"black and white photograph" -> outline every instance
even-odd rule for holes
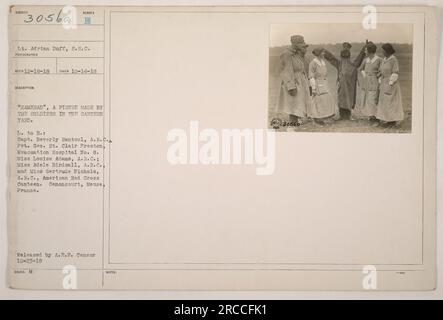
[[[412,121],[412,94],[413,24],[377,24],[375,29],[365,29],[362,24],[310,24],[279,24],[271,25],[269,60],[269,108],[268,117],[269,129],[274,129],[278,132],[317,132],[410,133]]]

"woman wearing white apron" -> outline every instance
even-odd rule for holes
[[[323,120],[335,115],[336,109],[333,97],[330,92],[327,77],[327,71],[326,62],[324,58],[324,48],[317,48],[312,51],[315,57],[309,64],[309,80],[312,91],[312,101],[308,108],[307,113],[308,117],[312,118],[317,124],[321,125],[325,124]]]
[[[366,48],[368,56],[363,62],[359,69],[360,75],[359,81],[358,83],[359,87],[357,91],[357,102],[354,110],[353,111],[353,117],[368,119],[374,123],[379,96],[379,88],[378,75],[382,60],[382,59],[375,54],[377,49],[376,45],[372,43],[369,43]]]
[[[387,43],[382,46],[385,57],[381,62],[380,71],[380,92],[378,106],[377,104],[376,118],[381,121],[381,126],[388,127],[395,125],[397,121],[402,121],[404,118],[404,113],[402,105],[401,89],[398,81],[399,65],[397,59],[394,55],[395,51],[391,44]]]

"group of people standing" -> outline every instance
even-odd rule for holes
[[[291,39],[291,47],[280,56],[280,73],[281,83],[277,107],[277,111],[288,114],[290,125],[299,126],[304,124],[311,118],[317,125],[322,126],[340,119],[367,119],[374,126],[390,127],[396,125],[404,119],[400,86],[398,82],[399,65],[397,59],[394,55],[395,51],[392,45],[388,43],[382,45],[384,59],[376,55],[377,47],[374,43],[367,41],[356,58],[351,60],[351,44],[344,42],[339,59],[326,49],[319,47],[314,48],[312,52],[315,57],[309,63],[305,57],[308,46],[301,35],[293,35]],[[337,69],[337,101],[332,95],[327,81],[328,71],[326,62],[328,62]]]

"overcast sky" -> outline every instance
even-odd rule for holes
[[[281,46],[290,44],[290,36],[297,34],[303,35],[307,44],[317,44],[351,42],[363,42],[367,39],[376,43],[392,42],[393,43],[413,43],[413,24],[377,24],[377,29],[366,30],[360,23],[352,24],[348,23],[336,24],[305,24],[275,24],[271,25],[271,35],[270,37],[271,47]]]

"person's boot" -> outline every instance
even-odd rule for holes
[[[391,121],[387,123],[388,128],[391,128],[395,126],[396,125],[396,121]]]
[[[349,120],[350,118],[350,111],[348,109],[340,108],[339,107],[340,120]]]
[[[392,123],[396,123],[394,122],[387,122],[383,121],[382,123],[381,121],[380,127],[384,128],[388,128],[392,127]]]
[[[324,123],[325,124],[331,124],[335,122],[336,121],[333,116],[332,117],[324,118],[326,119],[322,120]]]
[[[289,123],[288,127],[294,127],[298,125],[299,121],[299,117],[291,114],[289,116]]]
[[[357,118],[351,110],[350,113],[349,120],[353,121],[357,121],[359,120],[358,117]]]
[[[286,128],[287,133],[288,132],[292,132],[296,131],[296,129],[299,125],[299,117],[291,114],[289,115],[288,124]]]
[[[372,127],[376,127],[380,126],[380,122],[377,118],[373,117],[370,117],[369,121]]]

